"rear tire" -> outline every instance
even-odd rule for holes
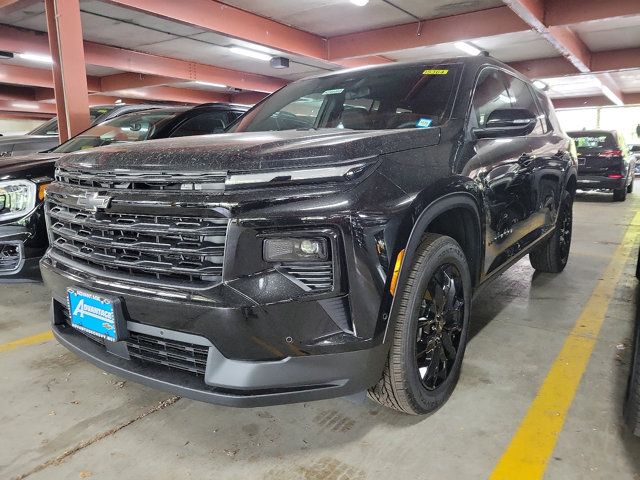
[[[530,263],[535,270],[548,273],[559,273],[563,271],[568,261],[570,251],[572,232],[572,216],[573,197],[567,192],[565,192],[559,209],[555,233],[544,244],[537,247],[529,253]]]
[[[634,185],[634,181],[632,177],[631,183],[627,186],[626,192],[629,194],[633,192]]]
[[[396,292],[396,299],[399,303],[397,314],[391,320],[391,346],[381,380],[369,390],[369,397],[381,405],[409,414],[417,415],[431,413],[443,405],[451,395],[458,381],[467,340],[471,297],[471,278],[466,258],[459,244],[447,235],[426,234],[417,250],[406,281]]]
[[[613,190],[613,200],[617,202],[622,202],[626,200],[627,188],[622,187],[624,188],[620,189]]]

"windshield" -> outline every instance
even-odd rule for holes
[[[52,152],[59,153],[66,153],[118,143],[146,140],[153,137],[169,120],[182,111],[177,110],[161,111],[154,110],[147,113],[143,112],[136,112],[117,117],[92,127],[54,149]]]
[[[30,132],[29,131],[29,135],[58,135],[58,128],[57,117],[54,117]],[[115,106],[104,106],[102,107],[95,107],[90,109],[90,120],[92,124],[98,119],[109,112],[115,108]]]
[[[269,97],[237,122],[229,131],[240,132],[332,128],[363,130],[414,128],[425,128],[441,124],[445,119],[458,75],[459,65],[430,65],[406,66],[377,70],[350,71],[333,75],[308,79],[292,83]]]

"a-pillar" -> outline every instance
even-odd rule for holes
[[[53,65],[52,69],[60,139],[62,143],[90,126],[89,104],[79,0],[45,0],[48,35]]]

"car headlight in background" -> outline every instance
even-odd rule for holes
[[[9,220],[22,217],[33,209],[36,203],[37,187],[35,183],[27,180],[10,180],[0,182],[0,221]]]
[[[328,251],[327,240],[324,238],[270,238],[264,240],[263,249],[263,256],[265,261],[272,262],[303,261],[324,261],[328,259]]]

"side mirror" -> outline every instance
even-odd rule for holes
[[[485,123],[485,127],[472,129],[476,138],[494,138],[505,137],[522,136],[530,134],[535,128],[538,119],[535,114],[527,109],[496,109],[490,114]]]

